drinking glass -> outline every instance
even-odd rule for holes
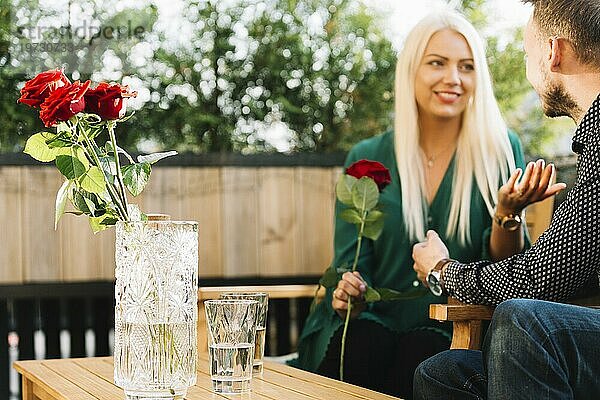
[[[253,369],[253,374],[262,374],[263,370],[263,360],[265,345],[266,323],[268,311],[268,293],[250,292],[231,292],[229,293],[222,293],[219,298],[224,299],[254,300],[258,302],[255,345]]]
[[[256,328],[256,321],[258,302],[254,300],[232,300],[220,299],[218,300],[208,300],[204,301],[207,323],[210,371],[214,392],[232,394],[245,392],[249,391],[252,375]]]

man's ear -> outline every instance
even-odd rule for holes
[[[550,55],[549,53],[550,68],[552,72],[559,72],[562,59],[563,53],[565,49],[565,44],[564,39],[556,37],[549,38]]]

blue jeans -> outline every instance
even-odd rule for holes
[[[600,310],[536,300],[506,300],[496,308],[492,322],[486,336],[482,352],[467,350],[449,350],[432,357],[420,364],[415,373],[414,386],[414,399],[444,399],[600,399]]]

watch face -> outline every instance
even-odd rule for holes
[[[517,220],[513,218],[511,218],[503,221],[502,227],[507,230],[512,231],[513,231],[519,228],[521,223]]]
[[[441,274],[437,271],[433,271],[428,274],[428,275],[426,280],[431,291],[434,295],[439,296],[442,294],[442,289],[440,285],[439,278],[439,274]]]

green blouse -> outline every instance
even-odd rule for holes
[[[360,159],[367,159],[381,162],[390,169],[392,181],[381,194],[379,203],[385,215],[383,232],[377,241],[364,240],[357,269],[369,286],[390,288],[403,291],[413,288],[420,283],[413,268],[412,247],[415,243],[408,237],[402,216],[401,194],[393,143],[392,131],[362,141],[352,148],[346,159],[345,167]],[[457,239],[444,237],[450,209],[454,163],[453,157],[428,211],[428,229],[436,230],[448,248],[451,257],[465,263],[488,258],[488,250],[492,221],[477,187],[474,183],[471,200],[470,223],[471,245],[462,246]],[[372,320],[398,333],[421,329],[435,330],[451,337],[451,325],[430,320],[428,310],[431,303],[444,303],[446,299],[429,294],[416,299],[373,303],[357,318]],[[316,371],[326,352],[331,338],[343,323],[331,306],[333,288],[329,289],[325,297],[308,317],[299,340],[299,358],[291,364],[310,371]],[[338,217],[344,207],[340,202],[336,202],[333,265],[352,264],[357,239],[356,226],[344,221]],[[509,131],[509,136],[517,167],[524,168],[524,159],[518,138]]]

